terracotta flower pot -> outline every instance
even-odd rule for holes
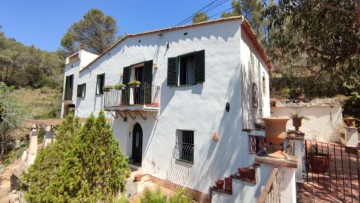
[[[225,178],[225,190],[228,191],[232,191],[232,179],[230,177],[226,177],[228,178]]]
[[[219,179],[215,182],[216,184],[217,189],[221,189],[222,190],[223,189],[224,181],[224,180]]]
[[[248,170],[248,168],[238,168],[238,173],[239,171],[240,178],[247,178]]]
[[[265,134],[266,140],[272,144],[272,150],[274,153],[268,155],[268,156],[276,158],[285,158],[287,157],[284,153],[280,151],[281,149],[281,145],[279,144],[283,143],[287,136],[286,129],[286,124],[289,119],[290,118],[264,118],[265,126]]]
[[[292,117],[293,126],[294,126],[296,131],[299,131],[299,127],[301,127],[302,123],[302,118],[298,118],[294,117],[293,119]]]
[[[344,121],[348,127],[355,127],[355,118],[345,118]]]
[[[250,170],[249,168],[247,175],[247,179],[255,181],[255,175],[256,177],[255,168],[251,168]]]

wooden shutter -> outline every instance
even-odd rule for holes
[[[123,84],[127,85],[128,83],[129,81],[130,83],[131,72],[131,68],[130,66],[128,67],[124,67],[123,70]]]
[[[168,58],[168,73],[167,82],[168,86],[177,86],[178,83],[177,78],[177,71],[178,61],[177,57],[171,57],[173,58]]]
[[[201,83],[205,82],[205,50],[200,50],[202,51],[195,52],[195,79],[196,83]]]
[[[152,88],[153,70],[153,62],[152,60],[150,61],[146,61],[144,64],[144,82],[145,84],[143,86],[144,90],[144,94],[145,104],[149,104],[153,102],[151,102],[152,97],[151,86]]]
[[[131,66],[127,67],[124,67],[123,70],[123,84],[127,85],[130,81],[131,73]],[[129,105],[130,101],[130,95],[129,88],[124,89],[126,90],[122,90],[122,104],[127,105]]]

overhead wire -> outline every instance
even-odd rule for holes
[[[210,11],[218,7],[228,1],[230,0],[215,0],[213,1],[196,12],[182,21],[175,26],[177,26],[182,25],[191,21],[193,17],[196,13],[202,12],[206,14]],[[229,10],[228,8],[227,10]]]

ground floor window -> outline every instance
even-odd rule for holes
[[[192,163],[194,163],[194,131],[184,130],[177,130],[177,134],[176,153],[177,156],[176,157],[177,160]]]

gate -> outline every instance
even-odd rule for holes
[[[320,190],[328,190],[331,195],[344,202],[360,202],[359,186],[360,184],[359,152],[357,148],[350,147],[346,147],[333,143],[325,143],[305,140],[306,168],[306,175],[305,179],[311,187],[315,187]]]

